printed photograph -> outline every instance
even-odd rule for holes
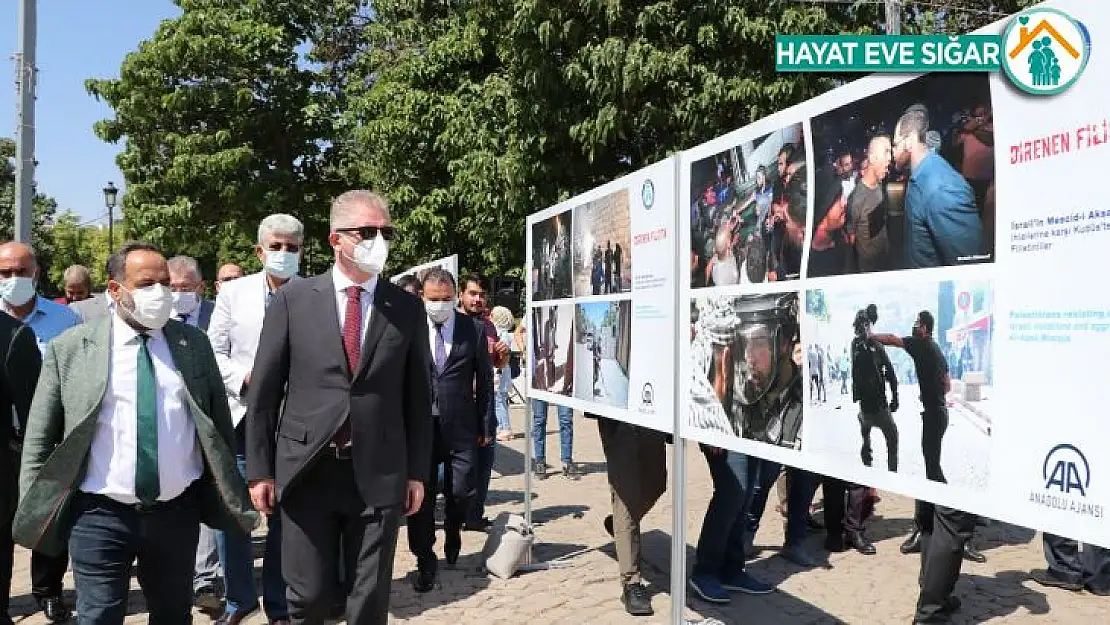
[[[798,449],[804,409],[802,370],[802,348],[799,321],[799,297],[796,292],[777,294],[695,298],[691,303],[691,361],[686,368],[692,376],[687,414],[688,425],[695,428],[794,449]]]
[[[568,210],[532,225],[532,301],[542,301],[568,298],[572,297],[571,245],[572,229],[572,211]]]
[[[811,124],[815,166],[812,228],[807,278],[990,262],[994,260],[995,166],[992,105],[988,74],[933,73],[812,118]]]
[[[621,408],[627,408],[628,403],[631,342],[631,301],[581,303],[576,306],[576,332],[575,358],[579,365],[575,372],[574,389],[576,398]]]
[[[575,297],[630,292],[632,283],[631,258],[631,218],[628,189],[623,189],[611,194],[574,208],[574,293]]]
[[[532,388],[553,393],[570,396],[573,390],[574,378],[574,329],[574,304],[563,304],[556,306],[541,306],[532,309],[532,327],[535,331],[529,332],[533,342],[531,347],[532,371]]]
[[[805,347],[809,374],[805,438],[807,452],[827,454],[876,468],[978,490],[987,488],[993,408],[993,292],[990,282],[946,281],[904,284],[857,290],[813,290],[806,293]]]
[[[797,123],[752,141],[745,141],[725,151],[692,164],[690,173],[691,267],[691,288],[793,280],[800,277],[808,206],[805,141],[802,123]]]

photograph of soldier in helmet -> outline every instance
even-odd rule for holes
[[[784,447],[797,449],[800,444],[803,404],[800,354],[795,351],[800,346],[798,293],[699,298],[694,303],[698,314],[692,316],[692,354],[695,361],[690,368],[692,379],[688,416],[693,427]]]

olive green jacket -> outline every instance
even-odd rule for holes
[[[107,390],[111,351],[111,314],[74,328],[48,343],[26,430],[19,483],[20,501],[12,527],[16,543],[46,554],[61,554],[74,520],[70,510],[73,497],[83,480],[103,398]],[[223,383],[211,346],[204,332],[172,319],[163,329],[175,365],[186,386],[189,406],[205,465],[199,492],[202,522],[216,529],[251,532],[258,514],[251,507],[249,493],[236,464],[234,431]]]

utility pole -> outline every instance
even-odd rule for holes
[[[886,35],[901,35],[901,8],[902,0],[885,0],[886,25],[885,29]]]
[[[14,234],[17,241],[30,244],[33,215],[35,160],[35,116],[37,0],[20,0],[18,50],[16,58],[18,104],[18,122],[16,142],[15,204],[14,209],[15,225]]]

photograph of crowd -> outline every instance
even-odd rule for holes
[[[533,301],[542,301],[567,298],[572,296],[571,260],[572,210],[568,210],[532,225],[532,268],[531,273]]]
[[[532,309],[532,327],[536,330],[530,333],[533,343],[531,347],[532,371],[532,388],[539,390],[568,396],[572,394],[574,378],[574,355],[573,344],[574,304],[563,304],[556,306],[541,306]]]
[[[687,417],[689,427],[796,449],[800,440],[803,412],[802,348],[799,321],[799,298],[796,292],[777,294],[695,298],[691,304],[691,362],[687,368],[691,377]]]
[[[995,164],[992,106],[988,74],[934,73],[814,117],[811,123],[815,162],[813,216],[807,277],[814,277],[991,262],[994,257],[994,198]]]
[[[690,170],[691,288],[697,288],[798,279],[800,275],[808,206],[804,128],[798,123],[693,163]]]
[[[987,489],[992,423],[992,394],[993,292],[989,282],[892,283],[879,290],[872,286],[864,290],[814,290],[806,293],[806,313],[803,331],[808,368],[808,401],[805,436],[807,452],[827,454],[919,478],[952,483],[975,490]]]
[[[623,189],[574,208],[574,293],[576,297],[594,295],[630,292],[632,283],[631,260],[631,219],[628,189]]]
[[[576,306],[576,329],[575,359],[580,365],[575,371],[574,392],[576,398],[625,409],[628,403],[631,342],[631,301],[620,301],[581,303]]]

